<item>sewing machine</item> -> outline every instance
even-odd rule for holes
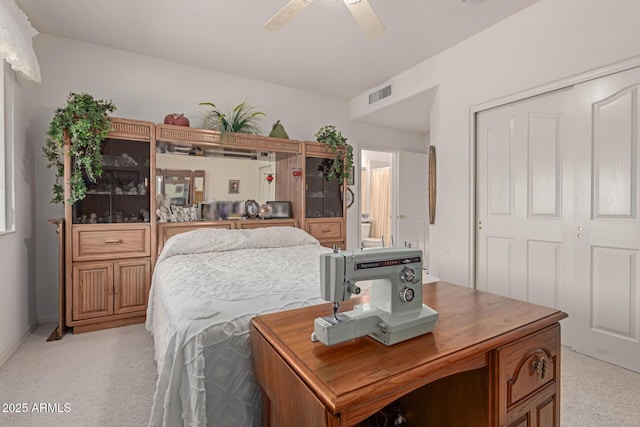
[[[320,258],[321,288],[321,295],[325,300],[334,302],[333,314],[315,319],[311,341],[319,341],[327,345],[332,345],[367,335],[387,345],[391,345],[432,331],[438,319],[438,312],[422,303],[422,252],[418,249],[395,247],[347,251],[322,254]],[[368,303],[356,305],[352,311],[338,313],[339,303],[350,299],[351,295],[358,295],[362,290],[355,284],[363,280],[372,280],[370,299]]]

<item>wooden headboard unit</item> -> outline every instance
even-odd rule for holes
[[[248,229],[278,226],[288,226],[300,228],[299,223],[296,219],[268,219],[266,220],[241,220],[209,221],[177,222],[157,223],[158,234],[157,239],[157,257],[161,254],[163,248],[169,238],[175,235],[189,231],[207,228],[242,229]]]

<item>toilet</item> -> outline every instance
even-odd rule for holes
[[[371,222],[361,222],[361,248],[369,248],[382,247],[382,239],[374,238],[370,237],[371,226]]]

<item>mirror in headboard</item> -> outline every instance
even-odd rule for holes
[[[262,152],[247,154],[241,152],[229,153],[204,153],[200,155],[186,155],[179,152],[156,153],[156,165],[162,172],[157,171],[157,177],[162,176],[162,193],[169,199],[176,199],[177,204],[183,206],[191,206],[199,202],[214,201],[225,201],[234,202],[252,199],[263,205],[267,200],[276,200],[275,185],[266,178],[270,175],[274,177],[276,173],[276,153],[270,152]],[[238,181],[237,193],[230,191],[230,181]],[[183,196],[185,204],[180,203]],[[179,195],[182,190],[184,196]]]
[[[193,202],[213,202],[233,205],[255,199],[261,206],[268,201],[290,201],[292,208],[292,217],[302,217],[304,184],[299,175],[292,174],[292,170],[300,170],[303,166],[303,142],[299,141],[254,135],[228,133],[223,137],[216,131],[161,124],[156,125],[156,167],[162,169],[180,169],[194,171],[204,171],[202,178],[194,174],[191,183]],[[200,190],[200,182],[204,186]]]

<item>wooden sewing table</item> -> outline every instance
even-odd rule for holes
[[[401,405],[409,426],[560,426],[560,320],[568,316],[560,311],[443,282],[423,285],[423,302],[440,313],[434,332],[388,347],[369,337],[363,337],[330,347],[310,340],[314,319],[332,313],[332,303],[253,317],[250,330],[255,374],[262,389],[262,414],[264,426],[324,426],[339,427],[356,426],[387,405],[396,401]],[[364,300],[360,297],[341,304],[340,311],[346,311]]]

